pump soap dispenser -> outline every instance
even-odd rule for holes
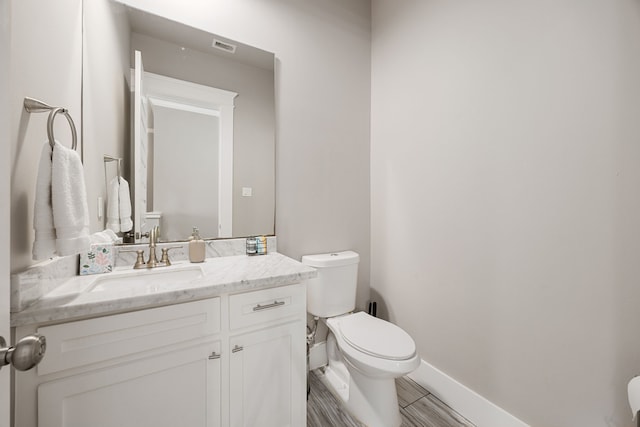
[[[192,235],[189,239],[189,258],[190,262],[194,263],[203,262],[205,259],[205,242],[200,238],[198,227],[193,227]]]

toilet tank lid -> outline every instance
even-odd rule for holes
[[[341,252],[336,252],[323,254],[309,255],[302,256],[301,263],[314,267],[334,267],[355,264],[359,263],[359,257],[358,253],[351,251],[345,251]]]

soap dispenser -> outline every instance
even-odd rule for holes
[[[189,258],[190,262],[194,263],[203,262],[205,259],[205,242],[200,238],[198,227],[193,227],[193,232],[189,239]]]

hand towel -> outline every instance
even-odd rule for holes
[[[119,191],[119,183],[118,176],[110,181],[108,188],[107,211],[107,229],[117,233],[121,231],[120,224],[120,214]]]
[[[120,178],[119,195],[119,206],[120,228],[121,231],[124,232],[130,231],[133,227],[133,223],[131,217],[131,200],[129,184],[124,178]]]
[[[48,141],[44,145],[41,154],[37,177],[35,195],[33,227],[35,231],[35,237],[32,249],[32,256],[34,260],[42,260],[50,258],[54,256],[56,252],[56,235],[54,227],[51,192],[52,172],[52,151],[51,146]]]
[[[130,191],[128,183],[123,177],[116,177],[109,183],[109,191],[107,207],[107,228],[115,232],[125,232],[130,231],[133,227],[133,223],[131,217],[131,206]]]
[[[78,153],[74,150],[66,147],[55,141],[52,159],[52,179],[51,192],[53,212],[53,219],[56,235],[56,248],[58,255],[63,256],[77,254],[90,248],[89,227],[89,217],[83,167]]]

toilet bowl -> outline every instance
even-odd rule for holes
[[[351,313],[355,307],[355,293],[357,281],[357,266],[359,258],[355,252],[347,251],[338,253],[304,256],[302,262],[318,269],[318,277],[309,281],[307,288],[307,309],[309,313],[322,319],[329,331],[327,339],[327,363],[320,378],[326,385],[344,404],[345,408],[368,427],[397,427],[402,424],[398,406],[395,379],[411,372],[419,366],[420,362],[413,339],[401,328],[386,321],[361,312]]]
[[[390,377],[395,378],[408,374],[417,368],[420,360],[417,354],[414,341],[404,330],[391,323],[362,312],[327,319],[326,324],[336,339],[338,347],[342,352],[349,364],[366,375],[384,378]]]
[[[336,393],[344,403],[346,408],[358,419],[369,427],[396,427],[401,425],[395,382],[395,378],[401,377],[415,370],[420,365],[420,359],[416,351],[414,342],[408,334],[400,328],[388,322],[371,316],[363,312],[325,319],[330,332],[327,343],[328,363],[321,378],[328,388]]]

